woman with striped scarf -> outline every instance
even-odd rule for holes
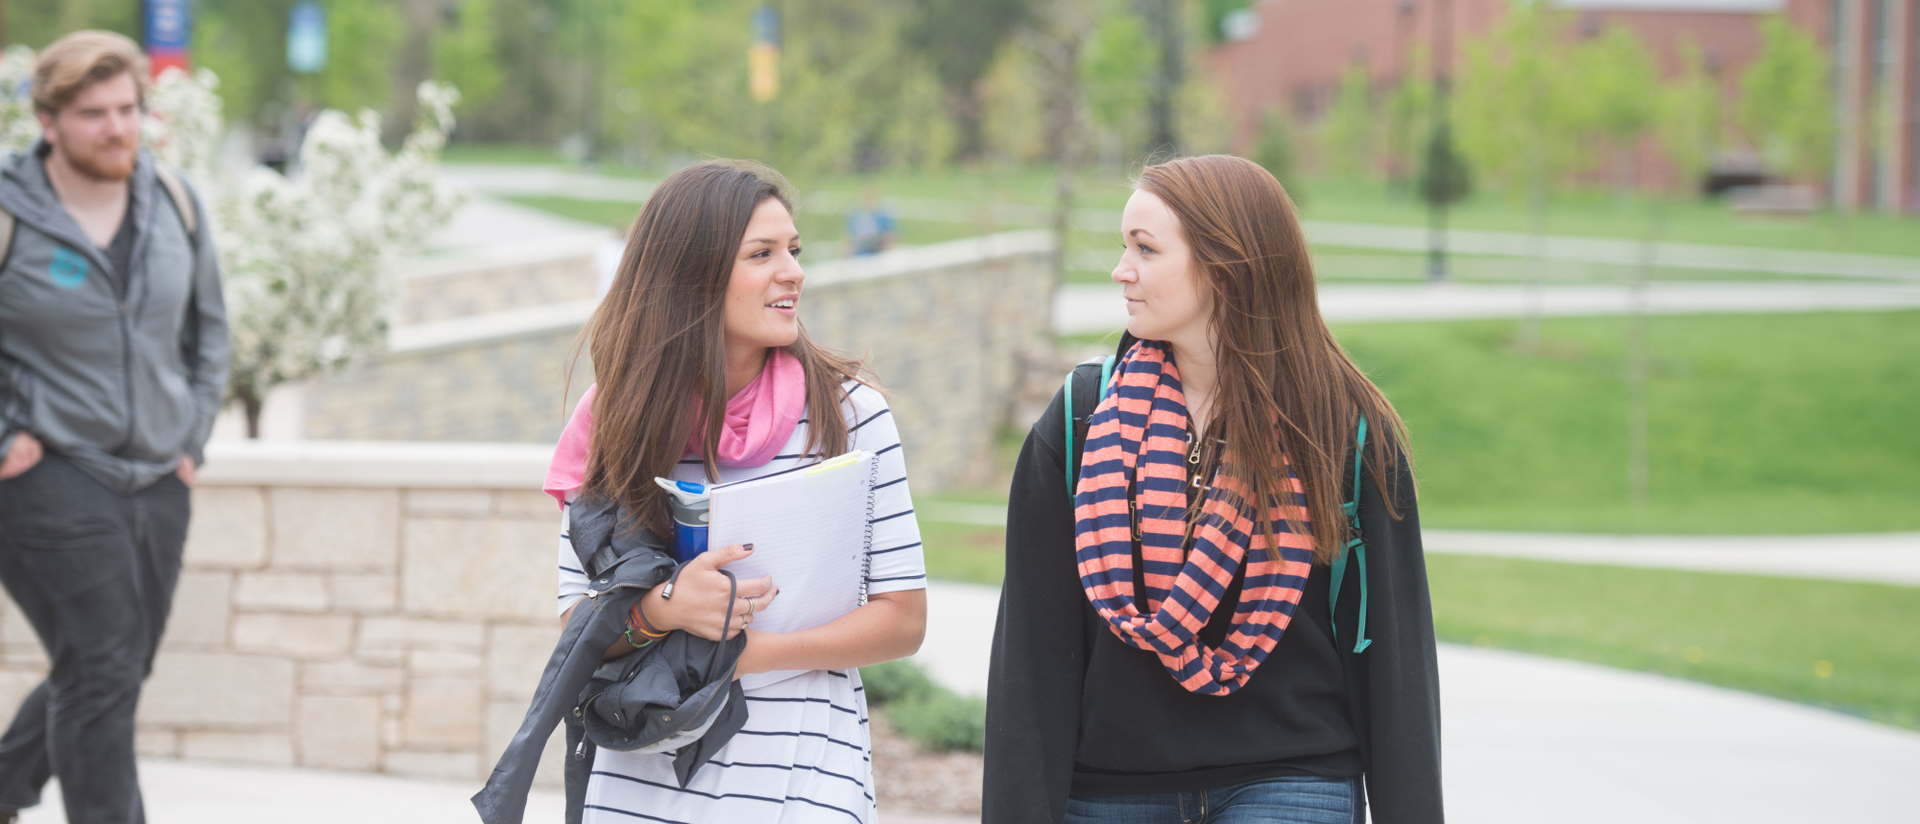
[[[1112,275],[1128,301],[1128,329],[1109,368],[1079,368],[1026,439],[1013,480],[1008,517],[1007,561],[989,688],[984,821],[998,822],[1353,822],[1393,823],[1442,821],[1438,689],[1432,624],[1404,429],[1390,404],[1344,354],[1320,316],[1307,247],[1288,195],[1269,173],[1244,159],[1208,155],[1145,168],[1122,216],[1124,256]]]

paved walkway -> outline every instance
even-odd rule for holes
[[[1682,681],[1579,663],[1443,644],[1440,651],[1446,787],[1450,819],[1477,824],[1610,824],[1621,821],[1680,824],[1911,820],[1913,809],[1905,788],[1920,771],[1920,734],[1787,702]],[[466,824],[476,819],[468,801],[478,783],[399,779],[373,775],[148,759],[141,766],[148,815],[155,824],[332,824],[341,820],[371,824]],[[984,692],[998,589],[935,581],[930,590],[929,633],[918,660],[944,683],[963,692]],[[535,792],[526,821],[544,824],[561,822],[563,801],[557,792]],[[24,824],[56,824],[65,820],[55,785],[42,806],[24,812]],[[887,815],[887,824],[961,824],[962,818]]]
[[[1623,822],[1678,824],[1912,820],[1913,808],[1905,788],[1920,771],[1920,734],[1792,703],[1673,679],[1573,662],[1443,644],[1440,653],[1446,785],[1449,819],[1473,824]],[[957,691],[984,692],[990,656],[989,641],[999,593],[995,588],[934,581],[930,591],[929,634],[917,660]]]
[[[1667,535],[1593,535],[1424,529],[1423,542],[1427,552],[1514,557],[1565,562],[1828,579],[1920,587],[1920,533],[1875,533],[1844,535],[1671,536]]]
[[[1875,533],[1824,535],[1754,535],[1750,536],[1626,535],[1452,530],[1427,528],[1422,531],[1424,549],[1431,553],[1501,556],[1565,562],[1812,578],[1920,586],[1920,533]],[[916,507],[923,520],[981,526],[1005,526],[1005,505],[925,501]]]
[[[1329,323],[1520,318],[1532,304],[1543,317],[1626,315],[1631,306],[1631,292],[1627,286],[1599,284],[1526,286],[1500,283],[1378,284],[1321,283],[1318,290],[1323,314]],[[1645,306],[1649,314],[1785,313],[1819,311],[1885,311],[1920,307],[1920,283],[1839,281],[1683,282],[1663,281],[1649,285]],[[1118,284],[1064,284],[1055,296],[1054,313],[1055,330],[1063,334],[1105,332],[1121,328],[1126,324],[1125,304]]]

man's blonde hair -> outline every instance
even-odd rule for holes
[[[31,84],[31,95],[37,111],[55,114],[91,85],[128,73],[133,76],[140,101],[143,106],[148,88],[148,61],[137,44],[123,35],[102,30],[82,30],[61,37],[38,54]]]

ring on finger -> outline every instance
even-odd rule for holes
[[[748,597],[746,600],[748,614],[751,615],[755,613],[757,608],[755,602],[754,597]]]

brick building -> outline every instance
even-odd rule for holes
[[[1578,35],[1593,36],[1616,24],[1640,36],[1668,75],[1680,71],[1683,43],[1696,44],[1731,113],[1738,99],[1740,78],[1762,50],[1760,19],[1777,12],[1824,45],[1832,64],[1836,145],[1831,178],[1822,183],[1831,202],[1846,209],[1920,210],[1920,132],[1915,123],[1920,101],[1920,0],[1555,0],[1574,15]],[[1254,141],[1264,112],[1280,107],[1302,123],[1317,120],[1335,100],[1343,74],[1354,65],[1366,68],[1376,89],[1390,88],[1408,75],[1416,48],[1426,47],[1441,66],[1457,66],[1460,43],[1489,33],[1506,13],[1510,0],[1256,0],[1236,26],[1238,37],[1213,49],[1207,58],[1223,84],[1230,111],[1237,115],[1240,146]],[[1652,186],[1670,183],[1671,172],[1650,145],[1642,153],[1638,184]]]

